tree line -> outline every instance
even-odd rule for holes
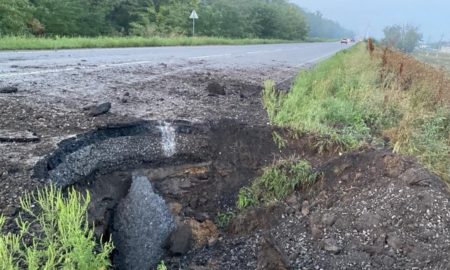
[[[287,0],[0,0],[0,35],[90,36],[109,35],[125,36],[129,35],[146,36],[167,36],[190,35],[192,22],[188,18],[191,11],[196,9],[201,19],[197,21],[197,34],[204,36],[217,36],[235,38],[269,38],[298,40],[305,39],[307,35],[326,38],[336,38],[348,33],[336,23],[326,19],[320,15],[304,12],[301,8]]]
[[[350,38],[354,36],[353,32],[344,28],[336,22],[326,18],[324,18],[322,14],[318,11],[316,12],[305,12],[305,16],[309,27],[309,35],[313,37],[323,37],[335,39],[346,38]]]
[[[383,29],[384,34],[384,38],[382,42],[385,46],[397,48],[405,52],[410,53],[414,51],[414,50],[419,44],[422,40],[423,35],[419,32],[419,28],[410,24],[405,25],[398,25],[388,26]]]

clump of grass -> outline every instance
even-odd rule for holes
[[[220,212],[217,214],[216,221],[217,226],[222,229],[226,228],[230,222],[235,216],[235,212],[230,210],[231,211],[221,212]]]
[[[309,162],[303,160],[299,161],[289,160],[282,160],[271,166],[264,169],[263,175],[255,179],[250,186],[242,188],[238,194],[237,207],[239,209],[243,209],[248,207],[283,199],[285,198],[297,188],[306,188],[312,185],[315,181],[318,175],[318,174],[314,172]]]
[[[25,220],[22,215],[16,220],[20,231],[16,234],[10,232],[0,234],[0,269],[87,269],[106,269],[111,266],[109,258],[113,248],[111,240],[102,244],[98,244],[95,239],[93,230],[89,226],[86,213],[89,202],[89,194],[85,197],[73,189],[69,191],[66,198],[58,188],[51,186],[35,193],[26,195],[20,202],[25,215],[29,217]],[[0,216],[0,230],[5,225],[5,218]],[[31,242],[26,241],[31,238]]]
[[[104,36],[96,37],[47,37],[49,38],[26,36],[0,36],[0,50],[13,50],[36,49],[63,49],[86,48],[105,48],[128,47],[142,47],[165,46],[184,46],[207,45],[233,45],[256,44],[265,44],[284,43],[287,41],[271,39],[236,39],[217,37],[187,37],[183,36],[171,37],[111,37]]]
[[[282,137],[278,132],[274,131],[272,134],[273,139],[275,143],[279,149],[285,148],[288,142],[287,141],[287,140]]]
[[[164,261],[161,261],[157,266],[157,270],[166,270],[168,269],[167,266],[166,266]]]
[[[371,56],[365,44],[360,44],[321,63],[311,70],[300,72],[291,91],[287,94],[278,94],[271,81],[266,83],[263,100],[270,119],[273,123],[281,126],[316,135],[317,139],[315,146],[318,152],[337,150],[341,152],[352,150],[368,143],[379,142],[387,138],[395,152],[412,155],[418,158],[422,164],[445,179],[450,181],[450,139],[449,135],[450,117],[450,82],[445,72],[419,62],[411,57],[396,51],[374,47]]]

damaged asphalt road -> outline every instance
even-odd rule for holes
[[[302,67],[306,68],[316,62],[331,55],[345,47],[337,43],[305,43],[266,45],[139,48],[42,51],[0,52],[0,87],[13,87],[18,92],[0,93],[0,130],[9,137],[0,143],[0,213],[10,217],[17,214],[17,200],[25,192],[44,184],[31,177],[33,168],[38,161],[53,151],[59,142],[69,137],[112,123],[121,123],[139,120],[153,120],[176,119],[197,122],[211,121],[226,118],[249,124],[267,124],[268,120],[262,105],[260,95],[264,80],[273,79],[283,87],[288,88],[292,79]],[[98,114],[84,109],[110,102],[111,107]],[[210,94],[211,84],[220,90],[217,94]],[[21,140],[32,134],[34,140]]]
[[[369,147],[347,154],[317,154],[312,138],[306,137],[287,140],[287,147],[281,151],[273,140],[273,133],[261,100],[263,80],[273,79],[279,88],[287,90],[298,71],[344,48],[338,43],[316,43],[249,46],[220,46],[24,52],[0,52],[0,87],[11,87],[18,90],[0,92],[0,213],[10,218],[5,230],[14,231],[11,219],[19,214],[17,201],[23,193],[48,183],[47,179],[64,180],[63,186],[76,184],[91,191],[94,206],[90,214],[96,224],[96,234],[106,234],[117,224],[122,237],[114,241],[126,245],[133,239],[154,242],[159,240],[141,238],[139,220],[131,226],[121,226],[121,209],[127,214],[131,207],[139,213],[140,198],[154,195],[152,189],[144,187],[144,193],[128,192],[137,171],[153,182],[155,190],[165,199],[178,225],[182,222],[191,229],[190,233],[180,229],[170,240],[170,251],[185,256],[167,254],[163,257],[170,268],[196,269],[450,269],[448,254],[450,239],[450,203],[447,186],[412,159]],[[260,168],[281,157],[291,157],[293,152],[300,158],[308,160],[323,174],[311,190],[298,190],[285,200],[271,206],[241,212],[231,220],[228,227],[220,231],[213,222],[214,218],[234,205],[237,191],[255,177]],[[164,134],[177,146],[175,154],[165,150]],[[161,251],[138,249],[155,257],[156,263]],[[118,201],[127,203],[114,213],[115,205]],[[168,210],[164,209],[155,219],[160,220]],[[154,219],[149,211],[146,223]],[[145,208],[159,205],[140,204]],[[114,260],[120,266],[121,256]],[[162,129],[169,122],[171,129]],[[132,258],[138,256],[133,248]]]

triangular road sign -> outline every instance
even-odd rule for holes
[[[199,19],[199,18],[195,10],[193,10],[189,18],[192,19]]]

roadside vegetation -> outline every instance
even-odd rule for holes
[[[284,199],[296,189],[303,189],[313,185],[318,176],[318,174],[314,172],[309,162],[302,160],[281,160],[271,166],[265,168],[262,176],[255,179],[250,186],[242,187],[238,195],[237,208],[241,210],[251,206],[258,206],[258,205]]]
[[[0,50],[44,49],[63,49],[86,48],[106,48],[129,47],[141,47],[164,46],[185,46],[208,45],[235,45],[264,44],[285,43],[290,41],[277,40],[275,39],[236,39],[226,38],[204,37],[162,37],[81,37],[58,37],[42,38],[27,36],[8,36],[0,39]]]
[[[294,129],[304,133],[314,134],[318,137],[317,150],[329,150],[348,151],[366,144],[383,146],[386,140],[395,152],[417,157],[422,164],[448,181],[450,180],[450,86],[447,74],[398,51],[370,46],[374,50],[368,50],[365,43],[360,43],[352,48],[342,52],[318,65],[310,71],[302,71],[298,76],[291,91],[285,95],[275,90],[273,82],[266,82],[263,100],[272,124]]]
[[[21,201],[22,214],[16,219],[18,233],[2,232],[6,221],[4,217],[0,216],[0,253],[0,269],[12,270],[17,269],[77,269],[84,270],[93,269],[106,269],[111,266],[109,258],[113,248],[112,242],[109,241],[99,245],[94,236],[93,230],[89,225],[86,214],[89,201],[89,194],[85,197],[74,190],[70,190],[66,196],[57,188],[50,186],[34,193],[26,195]]]
[[[323,40],[341,38],[336,36],[350,33],[335,22],[328,20],[321,15],[309,13],[286,0],[271,1],[259,0],[187,0],[154,0],[150,1],[136,0],[123,1],[111,0],[98,1],[94,0],[2,0],[0,4],[0,49],[33,49],[144,46],[227,44],[240,44],[271,43],[283,40],[303,41],[308,40]],[[200,17],[196,22],[196,35],[203,38],[189,39],[192,35],[192,21],[188,17],[194,8]]]

